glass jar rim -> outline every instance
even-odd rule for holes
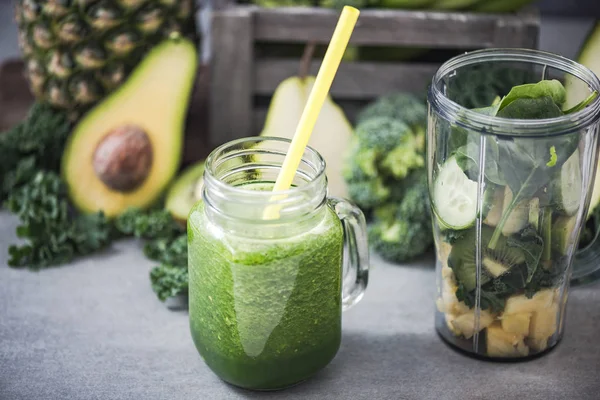
[[[600,79],[588,68],[574,61],[560,55],[539,50],[515,48],[496,48],[471,51],[454,57],[442,64],[433,77],[429,90],[428,97],[429,103],[436,108],[442,117],[465,128],[498,136],[516,136],[523,137],[558,136],[572,131],[584,129],[597,121],[600,116]],[[538,119],[511,119],[485,115],[462,106],[446,97],[438,85],[450,72],[463,67],[483,62],[499,62],[520,62],[543,65],[563,71],[583,81],[599,94],[587,107],[575,113],[554,118]]]
[[[223,144],[213,150],[206,159],[205,180],[219,189],[225,190],[232,194],[243,195],[250,196],[255,199],[264,199],[267,201],[276,195],[276,197],[285,197],[289,202],[293,201],[293,197],[303,192],[314,190],[316,186],[322,184],[321,177],[325,174],[326,166],[326,162],[319,152],[307,145],[301,161],[306,161],[307,155],[317,162],[311,164],[316,168],[314,176],[303,185],[290,188],[286,190],[274,191],[258,191],[235,186],[221,180],[215,177],[216,171],[215,161],[229,149],[234,149],[246,143],[277,142],[288,144],[288,148],[292,141],[286,138],[269,136],[252,136],[233,140]],[[256,149],[248,146],[246,156],[265,149]],[[237,157],[244,154],[238,153]]]

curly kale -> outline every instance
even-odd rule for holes
[[[181,294],[186,294],[188,290],[188,270],[179,266],[174,266],[166,264],[161,265],[153,268],[150,273],[150,277],[152,288],[160,300],[164,301],[171,297],[177,296]]]
[[[147,210],[143,210],[135,207],[131,207],[126,210],[118,217],[116,218],[114,223],[117,230],[124,235],[129,236],[133,236],[144,239],[169,239],[182,232],[183,228],[177,223],[169,212],[165,209]]]
[[[69,205],[66,194],[66,188],[58,175],[53,172],[41,171],[36,173],[32,180],[13,191],[6,202],[6,207],[20,218],[20,224],[17,228],[17,236],[26,242],[22,245],[13,245],[9,247],[9,265],[15,267],[28,267],[32,269],[39,269],[72,261],[75,257],[92,253],[107,246],[111,241],[111,225],[102,213],[86,215],[76,215],[69,212]]]
[[[39,170],[59,171],[62,153],[72,126],[65,113],[54,109],[48,105],[35,103],[30,110],[26,119],[8,131],[0,135],[0,180],[2,184],[0,188],[0,201],[7,198],[11,191],[30,181]]]
[[[165,239],[167,238],[156,239],[148,242],[144,247],[144,253],[146,257],[152,260],[171,265],[178,266],[182,268],[187,268],[188,257],[187,250],[187,235],[184,233],[174,238]]]
[[[421,254],[431,246],[433,241],[429,203],[429,198],[426,180],[424,178],[408,190],[400,203],[389,203],[376,209],[373,222],[369,227],[369,241],[374,250],[386,260],[394,262],[405,262]]]
[[[144,254],[148,258],[161,264],[151,270],[150,277],[153,290],[162,302],[168,298],[187,292],[187,236],[184,228],[177,223],[168,211],[162,209],[152,210],[142,210],[138,208],[129,208],[114,221],[116,230],[123,235],[136,237],[148,240],[144,246]]]

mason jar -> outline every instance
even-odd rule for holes
[[[243,388],[259,390],[281,389],[305,380],[327,365],[337,353],[341,338],[341,312],[361,300],[367,284],[369,264],[364,215],[357,207],[343,199],[327,197],[327,182],[324,159],[312,148],[306,149],[290,190],[273,193],[273,187],[290,144],[288,139],[262,137],[240,139],[225,144],[213,151],[207,159],[202,200],[191,210],[188,220],[189,284],[189,313],[191,333],[195,346],[210,369],[224,381]],[[267,218],[266,209],[277,210],[278,218]]]
[[[493,49],[467,53],[447,61],[435,74],[428,94],[429,110],[427,165],[437,263],[436,328],[442,338],[452,345],[472,354],[493,359],[522,359],[546,352],[559,342],[564,331],[565,309],[572,275],[588,275],[600,266],[596,244],[582,256],[578,256],[578,240],[588,214],[598,157],[598,128],[600,100],[590,95],[600,91],[600,81],[589,69],[561,56],[533,50],[517,49]],[[566,110],[585,99],[591,99],[587,107],[570,114],[559,111],[556,117],[541,119],[511,119],[498,117],[492,110],[513,86],[538,82],[543,79],[560,81],[566,90],[557,92]],[[557,106],[548,102],[520,101],[519,115],[546,115],[544,107]]]

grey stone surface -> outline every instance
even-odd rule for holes
[[[149,285],[148,272],[152,264],[141,255],[139,243],[124,240],[102,254],[61,267],[35,272],[6,267],[6,247],[14,240],[15,219],[0,211],[0,400],[183,399],[243,399],[266,398],[301,399],[525,399],[531,400],[576,399],[598,399],[600,391],[598,372],[600,368],[600,284],[575,288],[569,300],[566,337],[555,350],[536,360],[517,363],[498,363],[475,360],[451,349],[440,340],[433,329],[434,291],[433,257],[429,256],[411,265],[393,266],[375,258],[368,291],[362,302],[344,314],[342,347],[333,362],[315,377],[291,389],[272,393],[258,393],[243,391],[224,384],[204,365],[190,339],[187,313],[170,311],[156,299]]]

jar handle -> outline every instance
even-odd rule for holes
[[[344,235],[343,263],[342,282],[342,310],[344,311],[350,308],[361,300],[363,296],[368,283],[369,265],[369,251],[365,217],[361,210],[354,204],[344,199],[335,197],[329,197],[327,201],[342,223]]]

